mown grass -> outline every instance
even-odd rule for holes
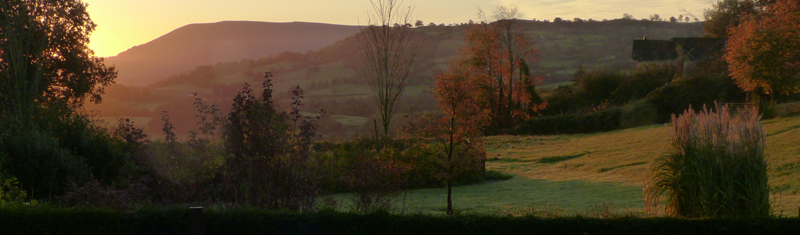
[[[669,150],[668,128],[663,125],[651,125],[642,127],[603,133],[571,135],[541,136],[494,136],[486,138],[487,169],[513,175],[509,180],[455,187],[453,193],[454,207],[464,213],[491,214],[513,213],[532,209],[554,211],[562,215],[590,214],[599,207],[607,207],[611,213],[622,215],[631,214],[644,215],[645,207],[642,197],[642,191],[645,174],[654,159]],[[800,138],[800,117],[795,116],[762,121],[767,132],[766,153],[769,163],[769,183],[773,191],[772,201],[774,215],[797,216],[797,211],[800,206]],[[408,211],[435,214],[444,214],[446,190],[442,188],[410,190],[405,197],[405,204]],[[336,195],[341,199],[348,195]]]

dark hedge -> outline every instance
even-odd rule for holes
[[[800,218],[724,219],[630,218],[603,219],[578,217],[544,218],[465,215],[444,216],[416,215],[393,215],[385,213],[359,214],[330,212],[304,213],[274,212],[246,209],[221,211],[206,211],[204,218],[204,234],[392,234],[665,234],[796,234],[800,229]],[[110,234],[114,235],[135,234],[190,234],[187,209],[148,209],[131,212],[122,212],[93,209],[40,208],[1,208],[0,213],[0,234]]]

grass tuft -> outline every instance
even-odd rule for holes
[[[705,109],[697,113],[690,108],[678,118],[673,115],[670,135],[673,151],[656,159],[647,175],[644,190],[644,198],[648,211],[652,213],[658,208],[662,195],[666,194],[666,215],[694,218],[701,217],[769,217],[770,206],[767,167],[767,160],[764,153],[766,136],[765,130],[759,122],[760,118],[755,110],[746,110],[732,116],[727,107],[716,105],[716,112]]]

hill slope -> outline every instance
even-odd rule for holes
[[[359,28],[355,26],[332,25],[328,24],[295,22],[291,23],[248,22],[240,21],[227,21],[218,23],[198,24],[192,24],[179,28],[148,43],[131,48],[115,56],[106,59],[106,64],[116,66],[119,71],[117,83],[125,85],[145,85],[164,79],[171,75],[190,71],[198,66],[245,59],[254,59],[271,56],[283,51],[302,52],[319,49],[358,32]]]
[[[109,87],[101,105],[90,105],[86,108],[101,110],[101,115],[112,121],[117,117],[136,117],[137,124],[146,126],[146,132],[153,138],[160,137],[162,111],[169,111],[177,133],[182,134],[194,127],[196,121],[190,93],[196,92],[205,100],[222,106],[223,112],[228,109],[232,99],[246,82],[257,87],[263,80],[264,72],[270,71],[274,74],[275,98],[286,107],[290,97],[290,90],[298,85],[305,90],[305,100],[307,111],[325,109],[330,119],[320,126],[324,135],[334,134],[345,139],[353,134],[368,134],[373,132],[372,119],[378,117],[371,92],[358,70],[360,65],[356,40],[351,36],[323,48],[305,53],[286,53],[258,59],[237,59],[230,62],[198,67],[190,72],[174,75],[145,87],[115,86]],[[569,81],[580,66],[586,69],[608,66],[624,69],[635,69],[636,63],[631,60],[632,40],[639,39],[644,35],[654,39],[668,39],[674,37],[693,37],[702,35],[702,23],[678,23],[624,20],[614,20],[605,22],[565,22],[561,23],[522,21],[525,31],[537,40],[535,47],[540,51],[538,63],[530,65],[536,75],[543,75],[545,84]],[[414,64],[407,90],[402,98],[394,124],[401,125],[406,116],[412,117],[419,113],[438,109],[429,90],[435,71],[446,69],[448,61],[458,56],[458,49],[465,45],[464,36],[469,24],[454,26],[434,26],[414,28],[425,44]]]

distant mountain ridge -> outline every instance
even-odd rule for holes
[[[191,71],[198,66],[247,59],[256,59],[274,55],[286,51],[299,52],[304,53],[311,50],[318,50],[335,42],[355,34],[359,31],[358,26],[351,26],[300,22],[280,23],[241,21],[223,21],[223,22],[186,25],[147,43],[133,47],[115,56],[106,58],[106,64],[116,66],[119,72],[117,83],[130,86],[142,86],[162,80],[172,75]]]

